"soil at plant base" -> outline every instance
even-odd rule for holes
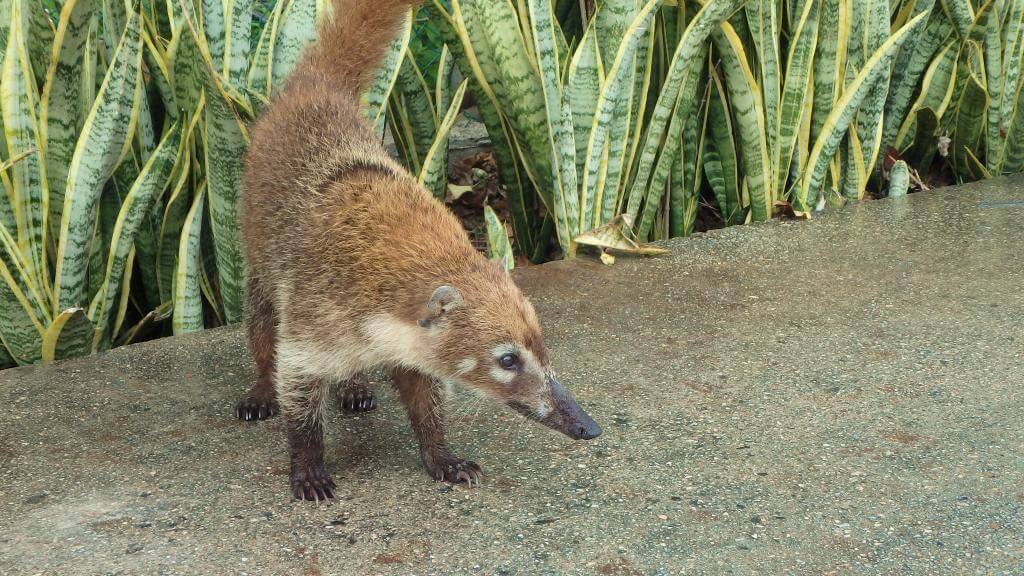
[[[505,191],[499,182],[495,157],[492,151],[481,151],[467,156],[453,163],[449,170],[449,183],[446,190],[445,203],[460,220],[477,250],[487,253],[487,232],[483,214],[484,206],[488,205],[494,210],[501,221],[506,223],[511,221]],[[505,226],[511,241],[514,241],[514,234],[510,226]]]

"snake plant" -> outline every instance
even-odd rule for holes
[[[513,265],[512,249],[534,261],[574,255],[581,244],[651,251],[638,242],[693,233],[700,214],[727,225],[771,219],[781,211],[807,217],[824,207],[874,195],[904,194],[910,184],[944,171],[961,181],[1018,172],[1024,167],[1024,112],[1021,108],[1024,0],[426,0],[395,40],[372,88],[362,97],[368,119],[383,137],[388,131],[402,162],[439,198],[445,192],[448,136],[469,93],[491,137],[514,243],[494,210],[484,211],[489,250],[507,266]],[[245,266],[239,239],[239,199],[248,128],[285,80],[305,46],[315,40],[316,20],[330,16],[330,1],[65,0],[54,14],[39,0],[0,0],[0,366],[47,361],[99,351],[156,332],[181,333],[242,319]],[[428,18],[445,42],[427,58],[413,31],[413,20]]]
[[[1022,0],[981,3],[964,0],[722,0],[684,1],[603,0],[588,19],[573,11],[570,19],[557,20],[563,3],[540,0],[433,0],[428,9],[440,21],[461,72],[471,79],[503,173],[519,251],[536,258],[548,227],[554,230],[563,255],[574,255],[578,237],[624,213],[640,240],[692,233],[700,201],[713,205],[724,225],[767,220],[785,208],[805,218],[826,204],[862,198],[869,189],[884,193],[883,157],[906,158],[912,169],[927,173],[935,154],[922,154],[921,145],[934,151],[939,138],[950,138],[949,166],[960,180],[1019,171],[1024,160],[1024,121],[1016,106],[1022,85],[1020,75]]]

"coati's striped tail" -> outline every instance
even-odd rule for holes
[[[356,97],[363,93],[372,82],[376,71],[410,9],[419,4],[422,0],[333,0],[333,18],[325,18],[318,35],[318,42],[307,52],[305,65],[297,67],[296,73],[306,75],[315,75],[331,84],[333,89],[345,91]]]

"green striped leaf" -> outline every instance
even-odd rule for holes
[[[777,42],[780,36],[779,26],[777,21],[779,4],[776,0],[748,0],[744,7],[748,25],[756,51],[757,61],[760,65],[760,73],[758,83],[762,96],[765,125],[773,128],[778,125],[782,72],[780,68]],[[769,150],[776,149],[777,132],[773,129],[767,131],[765,136]],[[791,72],[787,68],[787,75]]]
[[[640,136],[639,131],[633,135],[641,102],[646,100],[647,93],[643,87],[649,83],[653,70],[646,65],[649,45],[655,36],[652,23],[645,26],[638,39],[628,37],[645,3],[637,0],[611,0],[603,3],[593,19],[602,67],[609,73],[623,47],[628,47],[628,54],[619,64],[625,69],[624,83],[619,89],[616,107],[613,111],[596,180],[588,183],[594,185],[594,192],[584,189],[584,195],[593,195],[593,201],[587,200],[585,215],[593,211],[593,217],[581,223],[581,228],[585,230],[600,226],[611,220],[619,203],[627,168]],[[582,143],[588,145],[589,132]],[[588,155],[582,154],[577,159],[586,159]],[[585,175],[585,167],[580,171]]]
[[[204,75],[202,55],[194,33],[198,26],[195,22],[195,15],[189,10],[182,10],[176,16],[176,25],[174,35],[168,49],[170,56],[170,66],[178,111],[191,111],[197,107],[199,96],[202,90],[204,81]],[[182,2],[180,6],[187,7],[192,4]],[[174,6],[180,5],[175,1]]]
[[[607,163],[597,181],[597,193],[594,203],[596,209],[592,227],[600,226],[612,220],[623,196],[624,187],[642,133],[643,119],[649,87],[653,73],[647,56],[655,37],[652,24],[639,33],[634,55],[623,54],[622,65],[626,70],[624,84],[620,89],[617,108],[613,109],[606,142]],[[632,48],[634,28],[629,28],[621,46]]]
[[[251,50],[250,31],[252,20],[252,0],[222,0],[225,19],[224,26],[224,38],[222,78],[239,90],[246,86],[246,77],[249,66],[249,55]]]
[[[730,105],[737,126],[741,153],[740,157],[746,182],[752,218],[756,221],[763,221],[771,218],[774,198],[773,174],[769,157],[769,146],[766,138],[767,128],[761,91],[748,65],[748,60],[739,37],[728,23],[723,23],[720,29],[711,35],[717,52],[721,55]]]
[[[152,204],[167,185],[179,153],[181,141],[181,128],[174,124],[168,131],[141,171],[122,203],[112,231],[103,284],[90,306],[89,317],[93,322],[100,338],[109,340],[111,336],[108,323],[121,287],[130,253],[138,231],[145,217],[149,214]]]
[[[552,148],[549,126],[549,113],[540,73],[532,61],[514,7],[504,2],[463,2],[452,0],[452,9],[462,16],[459,31],[467,36],[478,66],[477,79],[485,89],[491,90],[499,112],[511,130],[511,140],[521,151],[522,164],[539,191],[542,199],[553,214],[558,209],[554,204],[554,191],[560,186],[552,180],[552,162],[558,150]],[[565,225],[563,220],[561,235]]]
[[[561,90],[558,46],[550,3],[539,0],[529,0],[528,4],[531,19],[534,48],[540,70],[541,86],[547,118],[545,125],[547,142],[550,147],[550,158],[553,205],[558,239],[563,251],[567,257],[572,257],[576,251],[571,240],[579,233],[580,221],[580,200],[575,162],[575,149],[569,105]]]
[[[867,170],[866,161],[863,155],[863,147],[856,130],[855,125],[848,133],[839,150],[839,154],[843,161],[841,165],[843,173],[839,186],[842,197],[849,200],[862,200],[867,183]]]
[[[443,119],[442,120],[433,143],[425,155],[422,168],[418,177],[418,181],[437,198],[443,199],[447,178],[447,157],[448,135],[459,113],[463,97],[468,84],[468,80],[464,80],[457,90]]]
[[[225,52],[226,36],[225,32],[227,19],[225,13],[226,5],[232,2],[232,0],[201,0],[197,3],[201,9],[200,14],[206,44],[212,61],[217,68],[218,73],[222,73],[225,60]]]
[[[574,134],[576,170],[578,174],[584,171],[590,131],[600,92],[604,79],[603,69],[597,40],[595,23],[591,22],[580,46],[576,49],[570,62],[567,81],[564,90],[569,96],[569,104],[572,114]]]
[[[45,144],[46,171],[49,193],[49,230],[59,230],[66,182],[76,142],[88,112],[82,105],[84,72],[83,57],[92,28],[93,14],[97,7],[97,0],[69,0],[63,7],[54,41],[53,56],[47,75],[46,82],[40,106],[40,138]]]
[[[1015,121],[1011,124],[1003,151],[1003,156],[1001,160],[1002,173],[1016,173],[1024,169],[1024,115],[1018,112],[1015,116]]]
[[[489,258],[499,261],[506,270],[510,270],[514,268],[515,261],[507,232],[504,225],[499,219],[497,215],[489,205],[485,205],[484,210],[485,222],[487,231],[488,249]]]
[[[109,334],[100,339],[98,343],[94,343],[94,347],[98,350],[104,350],[109,349],[114,338],[118,336],[124,323],[132,293],[132,275],[134,268],[135,257],[136,251],[134,246],[129,252],[122,280],[120,296],[112,329]]]
[[[962,39],[966,39],[974,22],[975,16],[970,0],[941,0],[942,7],[953,23],[959,35]]]
[[[538,220],[533,205],[535,198],[531,183],[525,173],[525,169],[515,151],[510,130],[498,111],[496,98],[488,84],[460,17],[448,13],[437,1],[426,5],[425,9],[432,20],[439,23],[439,29],[463,76],[472,79],[468,88],[473,96],[488,133],[497,162],[499,180],[506,192],[517,248],[530,257],[541,250],[542,242],[535,244],[533,223]],[[453,11],[459,7],[455,3]]]
[[[200,290],[200,240],[205,202],[205,188],[200,188],[185,219],[181,233],[177,256],[178,265],[175,273],[174,288],[174,304],[172,322],[172,328],[175,335],[204,330],[202,298]]]
[[[103,24],[100,28],[102,38],[103,54],[107,62],[112,61],[114,53],[117,47],[128,20],[128,3],[123,0],[102,0],[102,10],[99,18]],[[186,4],[178,0],[174,5],[186,6],[191,9],[192,2]]]
[[[921,13],[888,38],[884,44],[866,61],[862,70],[846,89],[833,111],[826,119],[809,157],[800,188],[793,198],[794,211],[800,214],[809,214],[813,206],[809,202],[814,198],[824,179],[826,168],[860,104],[888,66],[894,54],[904,39],[921,27],[928,13]]]
[[[34,80],[37,86],[43,85],[46,78],[46,73],[50,65],[51,49],[54,43],[55,30],[52,23],[44,8],[43,2],[39,0],[12,0],[16,3],[22,3],[22,10],[23,14],[27,13],[26,41]]]
[[[845,0],[823,0],[819,18],[821,31],[814,60],[813,79],[813,103],[810,138],[815,142],[822,130],[826,117],[830,114],[842,91],[844,74],[844,57],[846,53],[849,32],[848,15],[844,12],[848,6]]]
[[[678,146],[678,136],[682,128],[680,123],[675,137],[666,137],[673,119],[680,115],[685,116],[695,105],[697,89],[697,79],[703,63],[700,57],[706,49],[707,39],[716,28],[743,4],[737,0],[710,0],[697,13],[686,28],[671,59],[665,80],[650,119],[641,149],[635,174],[629,193],[626,212],[634,222],[644,199],[648,197],[648,190],[660,197],[659,187],[650,184],[656,158],[661,154],[667,158],[666,165],[671,166]]]
[[[895,162],[890,172],[890,181],[888,191],[888,197],[893,198],[903,197],[907,195],[909,188],[910,179],[909,168],[905,161],[901,160]]]
[[[273,52],[276,41],[276,35],[284,2],[276,2],[273,10],[268,16],[256,46],[254,55],[250,63],[247,78],[247,84],[249,88],[262,95],[267,97],[271,95],[273,87],[272,80]]]
[[[47,363],[59,360],[88,355],[93,349],[94,327],[82,308],[71,308],[61,312],[48,327],[43,337],[41,356],[42,362]]]
[[[126,27],[92,109],[85,122],[70,165],[58,247],[55,286],[56,301],[55,312],[73,307],[83,302],[86,294],[85,276],[88,264],[89,243],[92,237],[94,216],[102,187],[129,148],[130,142],[128,136],[134,129],[139,100],[142,94],[140,16],[133,12],[129,17]]]
[[[7,153],[12,157],[22,157],[21,161],[15,163],[9,168],[11,184],[9,206],[15,218],[16,230],[9,231],[16,235],[18,249],[31,282],[37,286],[48,286],[47,260],[45,254],[48,212],[48,197],[44,166],[40,152],[43,148],[38,137],[38,120],[36,116],[38,94],[29,56],[22,16],[23,0],[14,0],[11,7],[11,25],[0,80],[0,105]]]
[[[436,72],[436,79],[434,89],[434,101],[439,114],[443,110],[448,110],[453,96],[452,85],[454,65],[454,60],[447,45],[442,45],[442,50],[438,60]]]
[[[737,157],[732,118],[727,107],[727,95],[718,70],[712,68],[710,72],[710,93],[708,115],[708,148],[704,153],[704,168],[710,185],[716,197],[723,220],[726,225],[742,224],[745,219],[745,213],[742,201]]]
[[[990,102],[982,79],[978,78],[974,73],[970,73],[967,77],[965,85],[956,108],[956,116],[953,122],[951,153],[953,164],[961,174],[967,174],[973,172],[973,163],[969,160],[969,156],[978,149],[985,123],[985,115]]]
[[[190,181],[186,170],[179,174],[179,178],[168,199],[161,219],[156,256],[157,276],[159,293],[161,302],[173,301],[174,296],[174,278],[178,265],[177,261],[180,238],[188,212],[191,198],[189,188]],[[191,166],[186,159],[186,167]]]
[[[244,261],[240,232],[241,223],[240,206],[243,170],[243,157],[248,138],[243,122],[220,94],[210,90],[211,95],[206,106],[205,147],[211,223],[216,249],[216,259],[225,316],[229,323],[242,321],[244,301]]]
[[[174,89],[171,84],[172,72],[168,55],[158,44],[159,41],[154,41],[149,34],[144,34],[144,45],[143,60],[150,73],[150,86],[155,87],[166,114],[167,119],[171,122],[179,121],[179,112],[176,101]]]
[[[933,110],[937,117],[941,119],[952,98],[954,86],[953,77],[959,57],[959,43],[951,41],[942,49],[932,62],[924,76],[919,96],[911,107],[911,115],[907,117],[896,136],[895,145],[897,149],[903,149],[911,143],[909,139],[916,132],[916,111],[927,108]]]
[[[994,172],[999,172],[998,164],[1004,142],[1001,131],[1002,77],[1002,43],[998,18],[994,23],[986,27],[986,35],[983,48],[985,69],[986,91],[991,103],[987,108],[987,117],[985,139],[985,157],[987,169]],[[1014,2],[1015,5],[1024,5],[1024,2]]]
[[[793,34],[787,59],[785,80],[775,128],[776,135],[772,149],[772,164],[774,171],[775,189],[781,198],[785,189],[800,128],[803,123],[811,88],[812,59],[817,45],[818,34],[817,27],[817,16],[819,3],[815,1],[807,1],[797,23]],[[728,113],[720,108],[713,112],[713,122],[720,122],[719,117]],[[731,209],[730,214],[737,214],[739,210]],[[723,217],[727,213],[723,209]]]
[[[881,72],[880,77],[859,107],[856,130],[860,146],[859,154],[863,161],[866,176],[870,176],[874,171],[882,135],[882,116],[890,82],[890,70],[887,66]],[[873,53],[883,44],[890,32],[888,0],[862,0],[865,4],[864,55]],[[858,191],[858,198],[863,195],[867,180]]]
[[[987,73],[988,91],[992,102],[989,108],[989,119],[988,136],[986,144],[986,163],[989,170],[995,174],[1011,173],[1017,170],[1006,170],[1006,148],[1011,134],[1021,115],[1021,111],[1018,105],[1021,86],[1020,71],[1021,55],[1024,43],[1024,2],[1017,1],[1009,4],[1002,29],[994,25],[990,26],[991,33],[986,41],[986,63],[989,67]]]
[[[18,279],[19,271],[16,264],[8,257],[10,251],[6,248],[0,251],[0,340],[18,365],[30,364],[39,361],[41,357],[41,344],[44,327],[36,313],[38,305],[32,302],[33,296],[23,288],[24,283]],[[9,247],[13,240],[8,237],[5,242]],[[0,233],[7,235],[1,228]]]
[[[403,60],[411,38],[413,18],[409,17],[404,20],[400,33],[390,44],[383,63],[378,69],[374,80],[367,92],[362,96],[361,103],[365,110],[367,117],[376,131],[383,130],[387,100],[397,82]]]
[[[413,173],[418,173],[424,157],[434,140],[440,119],[433,100],[433,95],[411,52],[407,51],[401,67],[396,85],[397,90],[391,95],[396,104],[400,100],[408,139],[408,154],[411,160],[410,168]]]
[[[104,287],[107,265],[107,259],[113,239],[113,233],[122,204],[132,186],[138,177],[142,167],[136,154],[132,150],[122,161],[104,187],[99,200],[98,213],[90,254],[87,288],[85,302],[93,303]]]
[[[635,0],[604,0],[595,14],[589,27],[598,41],[597,46],[602,61],[610,63],[614,61],[619,51],[624,36],[635,20],[640,10],[646,2]]]
[[[697,214],[702,180],[703,153],[707,128],[706,121],[710,97],[706,94],[701,101],[703,102],[696,114],[692,114],[686,119],[679,159],[675,166],[669,205],[669,228],[667,236],[689,236],[692,232]],[[652,203],[645,206],[644,220],[653,220],[656,209]],[[643,220],[640,232],[643,233]],[[706,89],[711,90],[710,84]]]
[[[281,22],[276,34],[272,55],[272,83],[275,88],[279,88],[290,74],[306,46],[313,42],[316,38],[316,0],[289,0],[281,15]]]
[[[0,67],[4,62],[8,43],[11,20],[10,16],[12,0],[0,0]],[[0,158],[6,159],[10,157],[6,147],[6,139],[2,136],[4,135],[2,114],[0,114]],[[3,211],[11,209],[6,203],[6,199],[0,196],[0,217],[4,216]],[[0,170],[0,176],[6,177],[3,170]],[[8,220],[3,220],[4,225],[10,224]],[[4,180],[5,187],[10,184]],[[15,226],[11,225],[9,229],[13,230]]]
[[[920,35],[911,38],[908,42],[913,41],[912,49],[908,50],[906,45],[901,49],[893,66],[889,92],[884,111],[884,121],[882,147],[896,145],[898,132],[908,115],[914,116],[913,107],[914,95],[922,76],[936,57],[936,52],[948,45],[953,32],[952,26],[941,10],[930,14],[928,22]]]

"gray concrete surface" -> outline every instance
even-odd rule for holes
[[[814,220],[743,227],[673,242],[671,257],[620,260],[610,268],[587,258],[523,271],[519,279],[537,304],[561,379],[605,428],[602,438],[579,444],[463,395],[453,399],[452,446],[482,464],[488,476],[480,489],[448,488],[424,476],[403,413],[384,386],[381,409],[361,417],[331,417],[327,465],[339,485],[337,502],[318,506],[289,500],[282,422],[243,424],[231,419],[232,404],[253,378],[240,331],[233,328],[134,346],[94,358],[0,372],[0,574],[26,574],[1024,574],[1024,269],[1024,179],[917,194],[900,201],[867,202]]]

